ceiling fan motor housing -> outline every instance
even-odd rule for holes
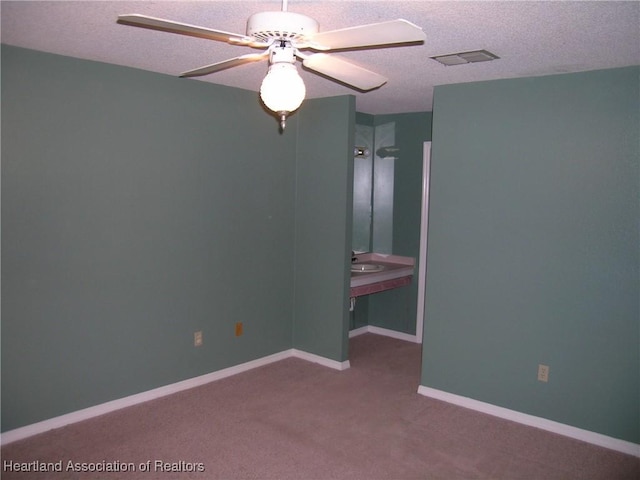
[[[259,42],[269,44],[276,40],[299,41],[304,41],[304,38],[316,34],[319,30],[319,25],[317,21],[304,15],[285,11],[271,11],[253,14],[247,21],[247,36],[252,38]]]

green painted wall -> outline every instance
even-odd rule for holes
[[[573,74],[444,86],[435,88],[426,310],[422,379],[423,385],[633,442],[640,443],[639,250],[639,67]],[[537,365],[550,365],[549,383],[537,382]]]
[[[353,178],[353,138],[355,126],[355,97],[346,96],[317,100],[307,100],[299,113],[296,190],[295,235],[295,305],[293,339],[293,347],[338,361],[348,360],[349,292],[352,228]]]
[[[310,126],[297,115],[290,117],[285,134],[279,135],[277,121],[263,111],[254,92],[43,53],[2,45],[2,431],[7,430],[217,370],[291,348],[294,319],[296,212],[308,207],[296,191],[296,163],[301,161],[298,134],[308,139]],[[318,145],[333,143],[334,125],[349,122],[346,99],[309,102]],[[316,244],[316,253],[332,264],[344,262],[343,244]],[[333,191],[322,190],[310,201],[333,202],[334,214],[346,221],[347,202],[339,212]],[[345,341],[333,336],[313,352],[323,354],[327,350],[339,357]],[[334,225],[308,224],[305,234],[331,236]],[[204,331],[204,346],[193,348],[193,332]],[[234,337],[234,323],[244,321],[244,336]],[[343,281],[342,271],[335,270],[334,284]],[[337,305],[342,308],[342,298],[330,298]]]

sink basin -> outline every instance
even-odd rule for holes
[[[357,261],[351,264],[350,287],[350,296],[355,297],[373,294],[383,291],[404,286],[411,284],[413,278],[415,258],[394,255],[370,253],[356,254]]]
[[[351,268],[351,272],[377,272],[381,271],[385,268],[383,265],[375,264],[368,264],[362,263],[364,264],[352,264]]]

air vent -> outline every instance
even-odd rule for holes
[[[475,50],[477,51],[472,51],[429,57],[446,66],[463,65],[461,64],[484,62],[498,59],[499,57],[492,53],[485,50]]]

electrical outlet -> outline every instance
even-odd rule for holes
[[[539,363],[538,370],[538,380],[542,382],[548,382],[549,372],[550,367],[546,365],[540,364]]]
[[[194,346],[197,347],[202,346],[203,342],[203,335],[202,331],[198,331],[194,332]]]
[[[238,337],[242,335],[243,335],[243,323],[241,322],[237,322],[235,325],[235,336]]]

